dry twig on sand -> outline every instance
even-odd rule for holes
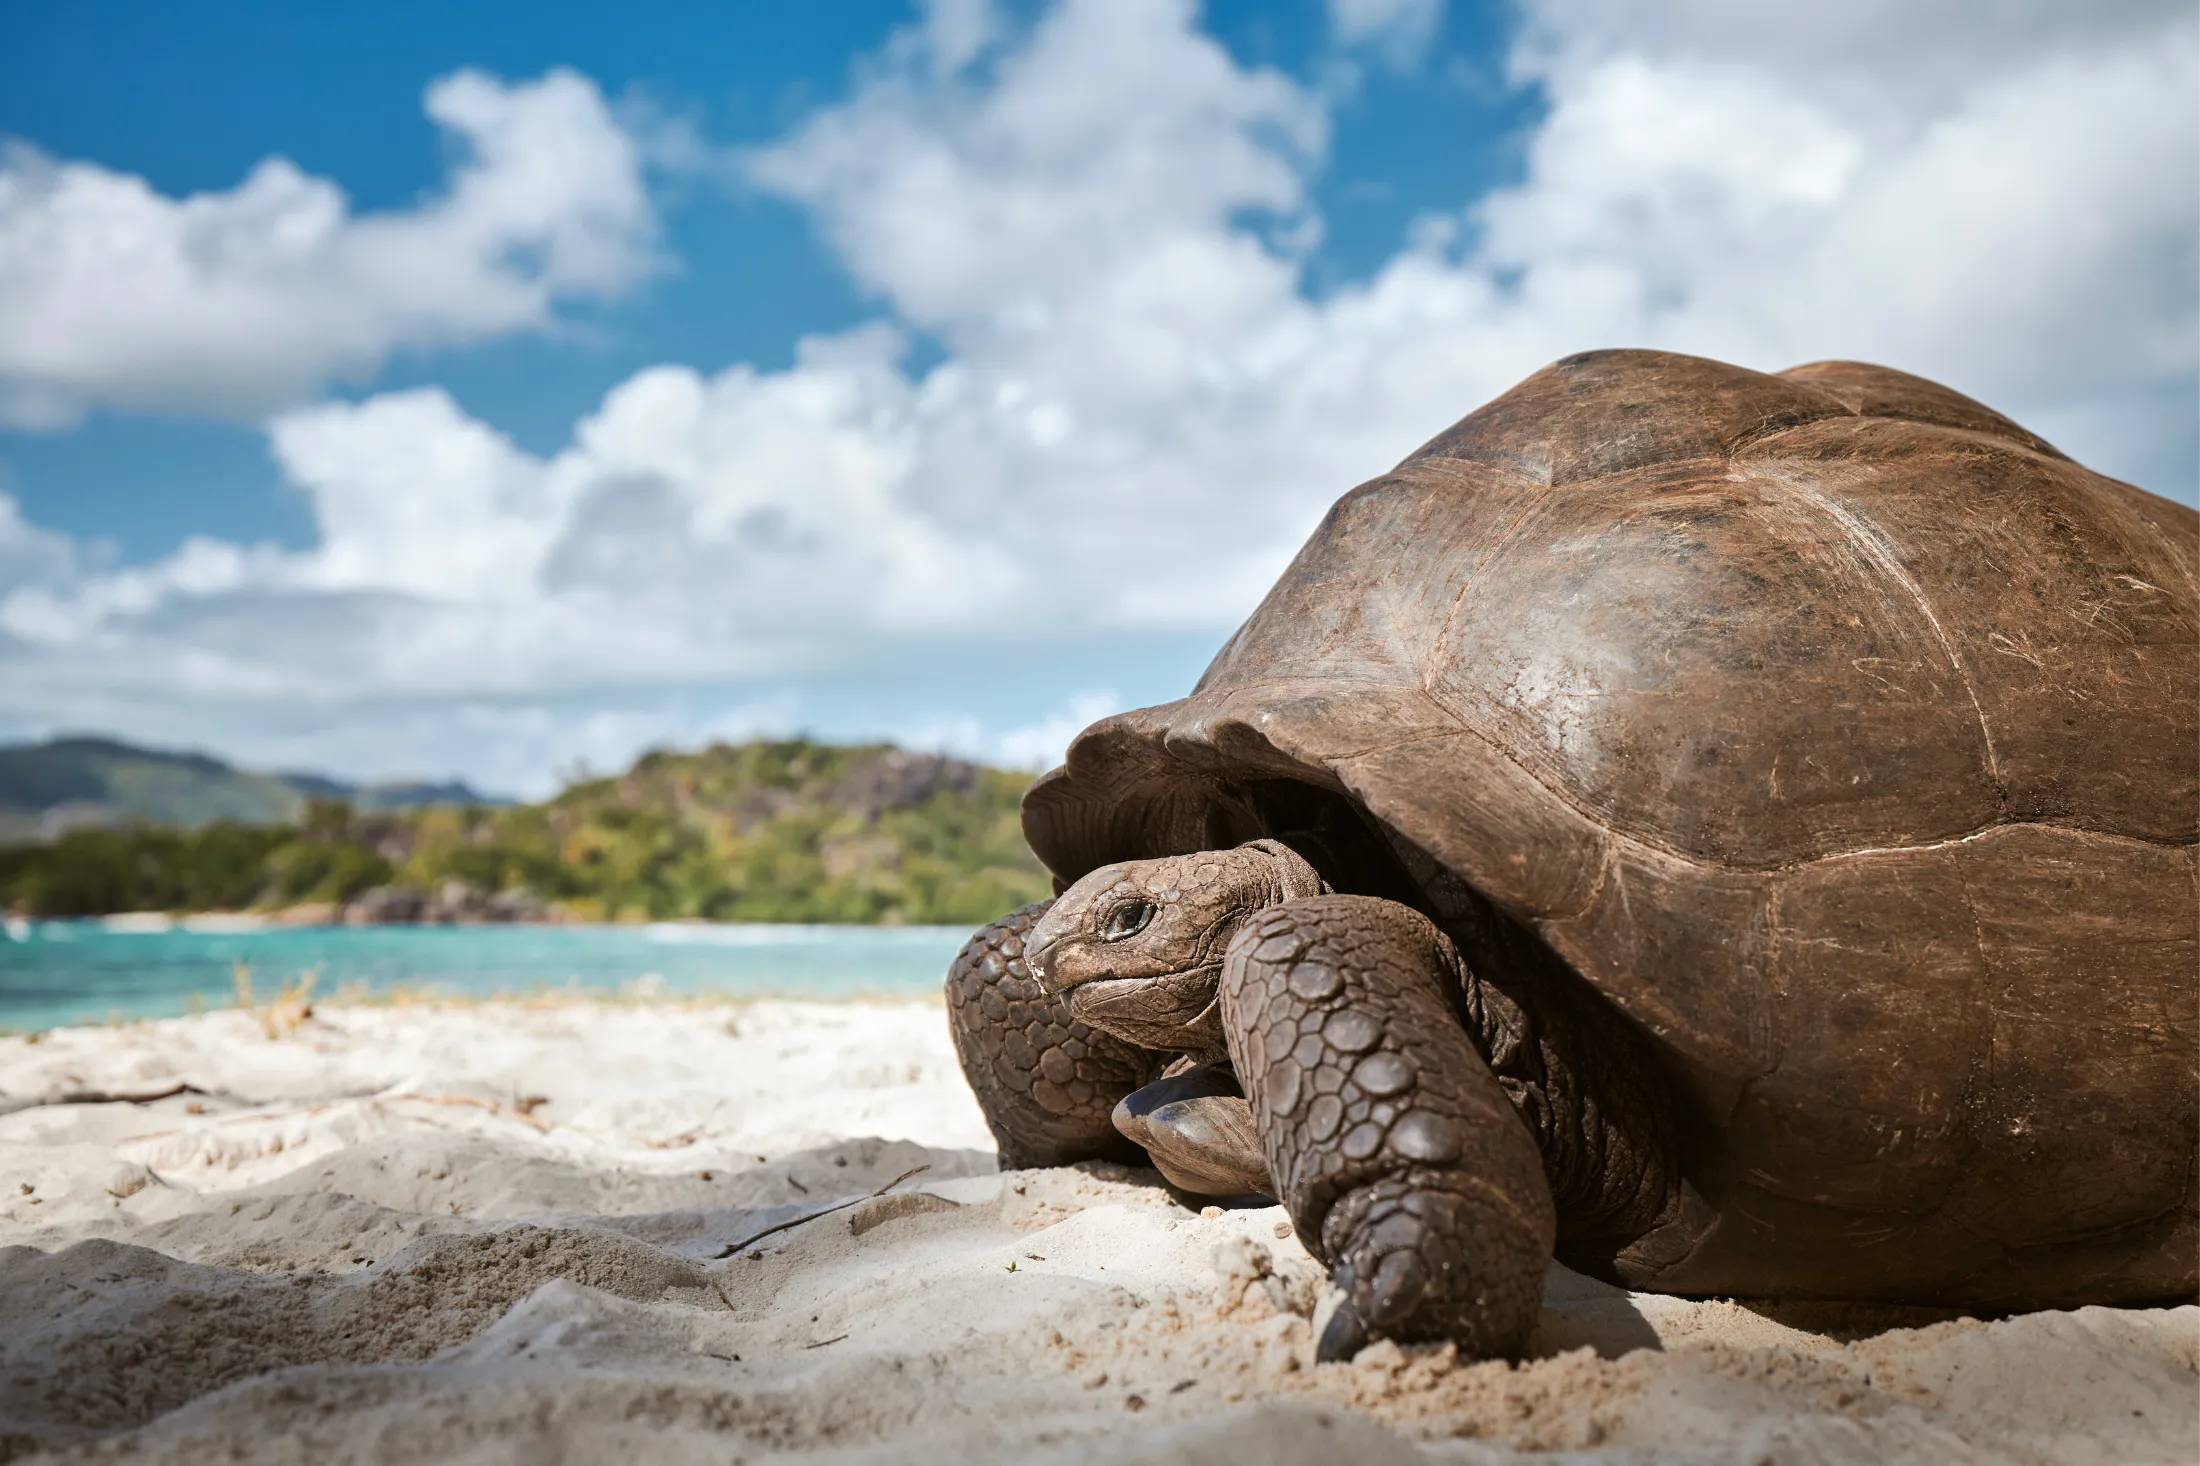
[[[727,1245],[712,1256],[714,1260],[732,1256],[766,1237],[800,1226],[824,1216],[855,1206],[883,1195],[911,1177],[931,1169],[928,1163],[910,1169],[866,1195],[841,1201],[768,1228],[738,1242]]]

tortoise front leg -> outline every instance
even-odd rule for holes
[[[1114,1127],[1144,1148],[1152,1163],[1177,1188],[1195,1195],[1223,1197],[1265,1196],[1271,1186],[1261,1140],[1242,1090],[1226,1066],[1216,1063],[1165,1076],[1127,1095],[1113,1110]]]
[[[1275,1184],[1302,1237],[1345,1294],[1317,1346],[1320,1360],[1347,1359],[1375,1336],[1411,1341],[1451,1338],[1476,1356],[1518,1356],[1536,1320],[1556,1230],[1555,1210],[1536,1143],[1475,1047],[1448,997],[1462,984],[1458,956],[1449,939],[1410,907],[1369,897],[1324,896],[1281,903],[1250,919],[1228,948],[1221,984],[1224,1026],[1234,1067],[1252,1107]]]
[[[1146,1157],[1112,1122],[1111,1113],[1118,1102],[1153,1076],[1169,1056],[1134,1047],[1073,1018],[1064,999],[1047,995],[1025,965],[1023,938],[1053,903],[1040,901],[976,931],[952,963],[945,988],[952,1037],[964,1071],[997,1143],[1003,1170],[1054,1165],[1089,1159],[1114,1159],[1141,1165]]]

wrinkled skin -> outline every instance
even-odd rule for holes
[[[1331,893],[1313,867],[1285,844],[1261,839],[1235,849],[1104,866],[1073,885],[1023,931],[1023,968],[1059,1005],[1059,1017],[1175,1064],[1157,1081],[1124,1088],[1113,1104],[1112,1124],[1183,1189],[1213,1195],[1258,1190],[1279,1196],[1343,1294],[1319,1345],[1320,1358],[1346,1358],[1373,1338],[1452,1339],[1478,1355],[1514,1356],[1525,1346],[1560,1225],[1553,1187],[1633,1238],[1678,1215],[1678,1184],[1666,1130],[1580,1146],[1581,1125],[1599,1126],[1590,1069],[1629,1070],[1633,1051],[1620,1043],[1615,1064],[1576,1064],[1574,1051],[1597,1041],[1572,1014],[1535,1012],[1468,973],[1452,940],[1419,912],[1393,901]],[[1613,1167],[1626,1192],[1615,1197],[1602,1176],[1546,1175],[1547,1167],[1578,1171],[1584,1150],[1607,1161],[1624,1150],[1641,1164]],[[954,1008],[959,1044],[980,1015]]]
[[[1276,842],[1258,841],[1237,849],[1105,866],[1070,886],[1031,930],[1026,953],[1033,974],[1051,994],[1064,995],[1076,1017],[1133,1044],[1210,1061],[1221,1058],[1227,1045],[1218,1009],[1219,982],[1227,948],[1245,921],[1261,908],[1322,893],[1321,879],[1304,859]]]

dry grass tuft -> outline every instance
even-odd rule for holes
[[[236,1007],[250,1013],[259,1024],[268,1039],[274,1041],[296,1030],[313,1016],[311,997],[319,978],[319,967],[309,968],[294,980],[286,980],[280,985],[276,998],[263,1008],[256,1002],[250,964],[239,958],[232,965],[233,990]]]

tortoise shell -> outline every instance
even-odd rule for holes
[[[1938,384],[1878,366],[1830,361],[1771,375],[1665,352],[1609,351],[1572,356],[1536,374],[1341,500],[1186,699],[1095,723],[1024,804],[1029,843],[1064,882],[1106,862],[1228,845],[1305,819],[1309,801],[1342,803],[1385,836],[1439,918],[1461,919],[1460,885],[1528,932],[1651,1038],[1689,1114],[1696,1178],[1728,1220],[1726,1241],[1681,1270],[1679,1292],[1787,1268],[1798,1291],[1834,1292],[1887,1262],[1865,1254],[1907,1229],[1921,1268],[1946,1271],[1948,1246],[2086,1271],[2129,1245],[2159,1258],[2165,1236],[2192,1237],[2196,1153],[2196,816],[2200,816],[2200,523],[2193,511],[2088,470],[2006,418]],[[1977,1298],[2007,1289],[1983,1262]]]

